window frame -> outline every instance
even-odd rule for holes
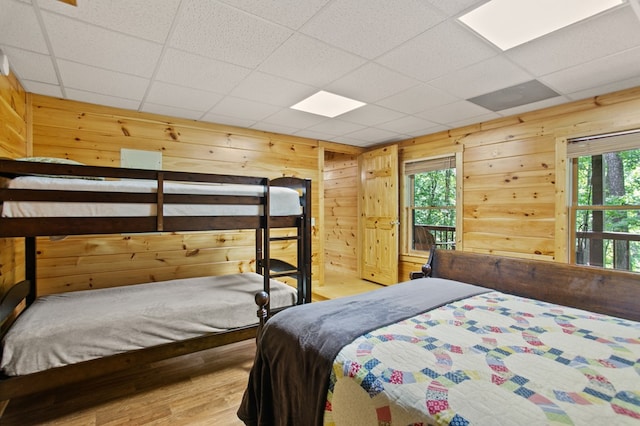
[[[629,211],[640,210],[640,205],[604,204],[594,204],[582,205],[578,204],[578,158],[588,156],[592,157],[608,153],[635,150],[640,150],[640,129],[589,136],[570,138],[565,139],[566,146],[565,153],[567,167],[566,180],[567,196],[566,205],[568,229],[567,238],[567,262],[576,265],[586,265],[603,269],[615,269],[604,265],[593,265],[585,263],[577,263],[577,244],[578,232],[576,228],[577,224],[577,214],[581,211],[598,211],[603,212],[624,210]],[[615,233],[606,231],[597,231],[606,239],[612,239]],[[634,273],[638,271],[629,271]]]
[[[411,173],[415,168],[416,164],[423,162],[428,162],[442,160],[451,159],[453,167],[456,171],[455,206],[456,221],[455,234],[455,246],[458,251],[462,249],[462,210],[463,205],[462,200],[462,154],[459,150],[455,152],[444,152],[436,155],[406,160],[402,162],[401,174],[404,196],[400,198],[402,203],[401,207],[402,215],[401,240],[402,254],[410,256],[423,257],[427,257],[429,250],[418,250],[414,249],[412,244],[413,238],[413,212],[414,210],[413,201],[414,192],[412,176],[416,173]]]

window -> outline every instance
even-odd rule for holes
[[[570,215],[572,235],[572,263],[640,272],[640,131],[635,131],[569,140],[567,150],[572,166]]]
[[[405,163],[405,171],[407,194],[407,212],[406,223],[408,245],[410,250],[419,251],[429,250],[431,246],[435,245],[440,248],[455,249],[456,215],[456,156],[451,156]]]

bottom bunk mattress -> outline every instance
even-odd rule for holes
[[[1,367],[5,374],[11,376],[23,375],[119,353],[187,339],[257,323],[254,295],[263,289],[264,278],[255,272],[230,275],[192,278],[42,296],[21,314],[3,339]],[[270,280],[271,309],[295,305],[297,298],[297,289],[278,281]]]
[[[329,302],[318,302],[314,308],[319,315],[314,318],[294,312],[297,322],[293,328],[287,318],[274,318],[261,338],[256,361],[239,415],[248,424],[294,424],[357,425],[378,425],[555,424],[559,425],[640,424],[640,323],[483,289],[458,297],[440,296],[441,287],[461,288],[458,282],[429,278],[375,291],[365,297],[355,296],[345,305],[337,306],[336,312]],[[297,347],[300,368],[292,368],[277,361],[284,356],[273,348],[281,344]],[[387,317],[389,306],[396,312],[403,293],[413,294],[402,319]],[[315,381],[316,390],[305,385],[323,374],[326,379]],[[334,313],[341,317],[338,324],[328,317]],[[287,377],[287,369],[290,376],[302,372],[302,377]],[[425,299],[432,299],[417,313]],[[360,316],[367,318],[368,324],[362,324]],[[326,341],[328,336],[341,347]],[[279,342],[270,342],[274,334]],[[291,387],[296,395],[288,395]]]

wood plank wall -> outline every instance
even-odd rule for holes
[[[37,95],[33,95],[33,155],[66,158],[92,165],[120,167],[120,152],[122,148],[162,152],[163,169],[266,177],[293,176],[313,179],[313,216],[318,217],[318,142],[313,140],[160,116]],[[38,238],[39,290],[41,294],[205,275],[255,270],[254,247],[254,232],[245,230],[165,235],[123,235],[86,237],[74,236],[57,242],[44,238]],[[291,259],[295,252],[295,243],[284,242],[272,247],[272,257]],[[318,276],[317,250],[313,250],[313,275]]]
[[[356,276],[357,272],[358,215],[357,206],[358,184],[358,155],[353,153],[344,153],[325,151],[323,176],[324,186],[324,206],[325,270]]]
[[[462,193],[464,208],[460,249],[467,251],[566,262],[566,213],[562,208],[566,168],[562,149],[565,138],[640,127],[640,87],[545,109],[398,142],[400,162],[461,151],[463,180]],[[331,170],[357,153],[341,146],[292,137],[208,124],[32,95],[33,101],[33,154],[69,158],[90,164],[119,166],[120,148],[162,151],[164,169],[259,175],[274,177],[284,175],[311,177],[314,181],[314,207],[320,209],[319,189],[325,190],[322,211],[314,210],[314,217],[321,217],[314,230],[314,277],[321,276],[318,259],[326,254],[328,267],[353,271],[356,267],[353,246],[345,239],[332,239],[333,232],[344,235],[349,226],[338,225],[339,218],[347,219],[351,214],[345,204],[332,213],[332,192],[342,185],[347,186],[353,172]],[[194,235],[177,235],[167,239],[152,235],[89,238],[73,237],[57,242],[40,239],[40,258],[46,266],[41,272],[43,292],[111,285],[108,271],[114,263],[125,281],[137,282],[192,275],[201,270],[247,270],[253,267],[248,254],[252,246],[246,233],[223,233],[216,236],[218,242],[213,246]],[[0,105],[2,141],[0,155],[13,157],[25,155],[29,149],[26,123],[29,110],[24,92],[15,79],[1,78],[2,94]],[[419,267],[424,258],[401,254],[399,280],[404,280],[409,272]],[[2,282],[8,279],[16,255],[6,250],[13,243],[4,241],[2,248]],[[318,179],[336,173],[344,178],[322,182]],[[132,266],[138,271],[134,274],[123,272]],[[317,229],[324,220],[327,226],[325,231]],[[349,203],[346,195],[341,203]]]
[[[462,243],[460,248],[466,251],[563,262],[568,260],[568,237],[565,187],[566,183],[566,138],[640,128],[640,87],[531,112],[399,142],[399,158],[400,162],[462,151],[463,167],[458,172],[463,174],[462,192],[463,204]],[[400,279],[406,279],[409,271],[418,270],[422,259],[405,254],[401,256]]]
[[[27,155],[28,136],[27,123],[28,116],[27,95],[19,82],[11,72],[8,77],[0,75],[0,157],[17,158]],[[0,290],[2,294],[15,282],[24,278],[24,246],[21,239],[0,239]]]

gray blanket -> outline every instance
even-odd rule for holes
[[[291,308],[274,316],[266,325],[259,341],[255,360],[238,414],[239,418],[250,426],[285,425],[321,425],[332,363],[341,348],[363,334],[386,325],[403,320],[454,301],[489,291],[488,289],[464,283],[436,278],[426,278],[402,283],[363,294]]]

